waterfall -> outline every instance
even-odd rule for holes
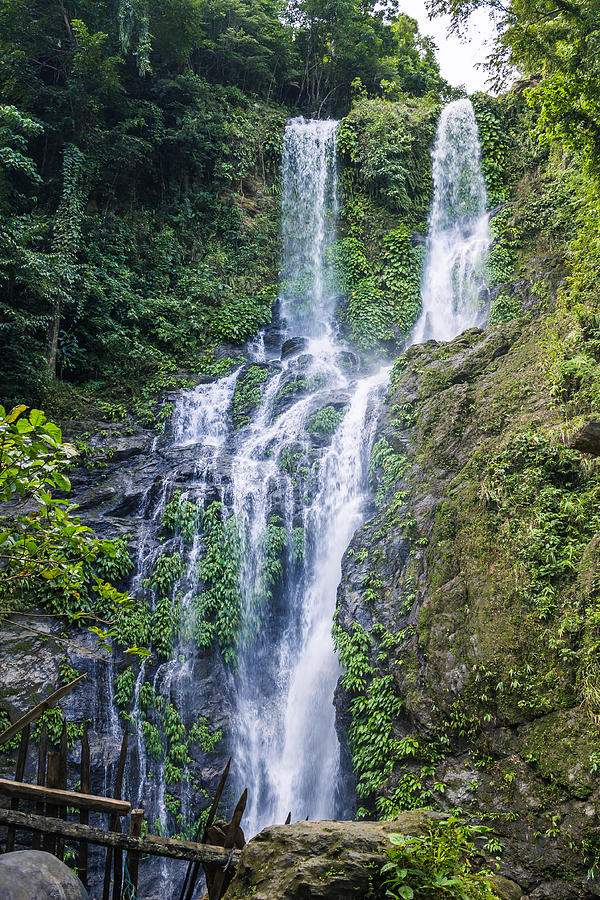
[[[485,258],[490,245],[489,218],[486,212],[487,197],[481,165],[481,151],[473,106],[467,98],[449,103],[443,110],[439,120],[433,154],[434,197],[430,217],[426,260],[422,285],[422,311],[413,331],[411,342],[418,343],[432,338],[443,341],[450,340],[467,328],[484,324],[487,316],[488,294],[484,271]]]
[[[332,262],[327,259],[327,250],[334,238],[338,208],[337,195],[336,137],[337,122],[333,120],[307,120],[300,117],[289,121],[284,136],[282,163],[282,241],[281,292],[288,329],[296,333],[318,333],[320,327],[327,326],[332,316],[335,296]]]
[[[282,248],[280,302],[282,316],[253,339],[228,373],[177,394],[168,433],[156,441],[153,454],[143,468],[148,480],[136,510],[139,518],[137,568],[130,588],[142,606],[149,601],[160,622],[173,618],[157,657],[147,658],[131,676],[131,762],[126,775],[126,793],[160,832],[188,829],[203,805],[198,789],[212,784],[217,773],[200,742],[197,721],[223,732],[220,754],[232,754],[231,797],[248,787],[248,803],[243,825],[247,836],[286,818],[333,818],[348,806],[349,798],[339,796],[340,749],[335,727],[334,692],[340,673],[331,633],[343,553],[367,512],[369,459],[375,431],[377,406],[388,384],[389,368],[366,370],[357,355],[339,339],[335,315],[337,295],[331,252],[338,212],[335,121],[291,119],[285,129],[282,162]],[[169,897],[179,877],[168,860],[148,866],[145,897]],[[152,577],[164,562],[178,564],[166,594]],[[122,726],[115,710],[106,727],[108,744],[117,748]],[[247,377],[253,378],[253,404],[247,414],[238,415]],[[164,525],[174,508],[186,511],[186,529]],[[210,551],[210,522],[222,536]],[[213,573],[202,565],[212,551]]]
[[[336,334],[334,312],[336,293],[329,248],[334,238],[338,205],[335,141],[337,122],[294,119],[286,127],[282,165],[282,307],[287,329],[283,337],[302,336],[298,345],[302,352],[282,361],[280,370],[266,386],[259,416],[244,431],[233,469],[233,507],[246,535],[246,555],[243,571],[247,621],[256,615],[253,587],[260,576],[268,518],[276,507],[289,537],[302,540],[303,559],[288,559],[283,587],[262,613],[256,635],[240,647],[238,672],[234,680],[237,714],[234,754],[241,769],[240,783],[250,786],[246,828],[252,834],[268,823],[282,822],[291,810],[294,817],[331,818],[340,809],[337,794],[339,751],[332,697],[340,673],[331,634],[342,557],[355,529],[360,525],[367,491],[368,462],[373,436],[373,406],[387,380],[387,370],[359,380],[355,365],[348,366]],[[337,425],[329,443],[309,431],[312,417],[326,407],[333,411]],[[309,387],[282,410],[278,405],[288,386],[302,380]],[[286,472],[282,465],[291,449],[299,461],[295,470]]]

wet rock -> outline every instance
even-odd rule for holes
[[[493,875],[490,880],[491,887],[500,900],[520,900],[524,897],[523,892],[519,885],[512,881],[500,875]]]
[[[357,368],[360,364],[360,360],[357,354],[348,350],[344,350],[337,354],[336,361],[337,365],[344,369]]]
[[[577,450],[597,456],[600,456],[600,422],[592,421],[585,424],[576,434],[570,443],[570,447]]]
[[[540,885],[531,893],[527,895],[527,900],[573,900],[574,895],[572,883],[567,883],[563,881],[547,881]]]
[[[281,348],[281,358],[283,359],[303,352],[308,346],[308,339],[303,337],[293,337],[284,342]]]
[[[0,855],[0,897],[4,900],[86,900],[88,894],[73,871],[51,854],[40,851],[26,850]]]
[[[370,887],[370,881],[386,860],[389,833],[418,834],[430,823],[441,820],[444,815],[430,811],[417,810],[404,813],[395,821],[387,822],[301,822],[288,826],[274,826],[265,829],[245,846],[241,856],[236,876],[225,896],[225,900],[245,900],[251,896],[254,900],[346,900],[365,896]]]
[[[134,435],[118,438],[114,443],[112,447],[113,451],[112,457],[113,461],[117,462],[130,459],[149,451],[150,439],[146,433],[142,433]]]
[[[54,689],[58,686],[58,666],[60,659],[56,644],[50,640],[27,630],[27,626],[33,627],[40,632],[45,632],[51,635],[60,631],[62,626],[56,623],[49,624],[51,620],[34,620],[23,617],[21,621],[24,627],[3,623],[0,633],[0,705],[2,709],[6,710],[13,721],[40,702]]]

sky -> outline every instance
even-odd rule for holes
[[[451,84],[456,86],[464,85],[469,93],[478,90],[490,90],[486,86],[486,73],[475,65],[483,62],[490,51],[494,28],[491,18],[485,10],[477,10],[471,17],[466,34],[467,40],[461,40],[455,35],[450,35],[448,29],[449,17],[440,17],[430,20],[427,14],[425,0],[400,0],[401,11],[417,20],[422,34],[432,36],[438,48],[437,56],[442,76]]]

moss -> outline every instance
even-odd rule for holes
[[[598,728],[592,726],[585,711],[581,709],[571,709],[550,714],[524,726],[519,732],[519,750],[522,757],[531,756],[535,758],[537,771],[545,778],[556,782],[568,790],[569,794],[580,799],[586,799],[597,786],[597,777],[590,767],[590,758],[598,745]]]
[[[233,418],[235,429],[239,428],[248,423],[252,412],[260,405],[262,386],[268,377],[268,368],[258,365],[251,365],[239,379],[236,384],[233,401]]]

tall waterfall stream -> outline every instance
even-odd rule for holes
[[[441,341],[449,341],[469,327],[485,325],[488,313],[488,299],[484,271],[485,258],[491,243],[486,191],[481,164],[481,151],[476,120],[472,104],[467,98],[448,103],[441,113],[433,153],[434,198],[430,216],[426,263],[422,285],[422,311],[413,331],[411,343],[420,343],[431,338]]]
[[[389,381],[389,365],[365,367],[353,350],[341,340],[334,315],[338,298],[330,250],[335,237],[338,206],[335,121],[292,119],[286,127],[282,163],[282,239],[280,319],[247,346],[247,361],[225,376],[178,394],[168,437],[157,439],[155,451],[170,460],[188,460],[188,475],[181,479],[176,470],[145,496],[139,514],[143,522],[133,589],[142,589],[161,554],[181,553],[184,565],[175,589],[181,623],[171,657],[156,668],[143,661],[135,684],[133,717],[135,765],[126,788],[127,797],[166,828],[169,787],[163,764],[149,757],[140,710],[142,685],[150,679],[155,695],[165,697],[188,723],[222,702],[224,740],[232,755],[235,787],[250,789],[244,825],[247,836],[286,818],[334,818],[348,808],[348,799],[339,795],[340,749],[336,732],[333,699],[340,670],[330,635],[343,554],[365,517],[369,494],[369,459],[377,425],[377,411]],[[411,342],[431,338],[447,340],[486,317],[481,305],[483,260],[490,241],[476,124],[469,101],[456,101],[443,110],[433,155],[435,191],[423,285],[423,310]],[[198,646],[193,636],[204,632],[197,600],[206,589],[198,570],[207,548],[202,526],[186,544],[179,534],[157,541],[165,508],[177,488],[181,500],[217,516],[236,561],[237,620],[226,623],[235,635],[228,665],[214,649],[214,637]],[[262,370],[258,408],[239,422],[232,414],[237,389],[251,368]],[[114,745],[121,730],[114,704],[114,671],[105,697],[99,699],[95,729],[110,733]],[[182,819],[192,821],[202,806],[191,784],[178,786]],[[171,863],[162,861],[158,889],[155,869],[152,887],[166,897],[180,879]],[[326,428],[314,428],[319,415],[328,423]]]

